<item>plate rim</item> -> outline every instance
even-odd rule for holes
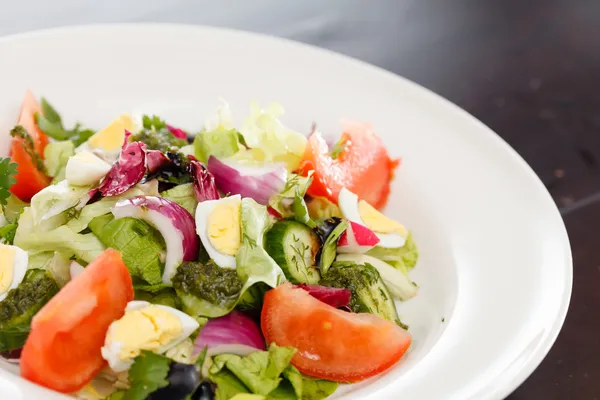
[[[278,41],[290,48],[297,46],[321,53],[323,56],[333,58],[345,63],[351,63],[363,69],[370,74],[386,75],[387,79],[396,79],[429,97],[429,99],[438,103],[466,122],[477,125],[482,135],[485,131],[486,140],[493,141],[500,151],[504,151],[510,154],[512,160],[519,163],[523,172],[527,174],[543,193],[544,197],[553,204],[552,211],[554,218],[558,218],[562,244],[565,250],[565,260],[561,263],[565,272],[564,291],[559,307],[554,313],[556,317],[545,339],[531,355],[523,366],[519,367],[512,366],[504,370],[499,376],[512,375],[508,381],[493,381],[478,390],[475,394],[480,395],[487,392],[485,399],[502,399],[509,395],[526,381],[539,366],[555,343],[564,325],[571,301],[573,284],[573,262],[572,249],[564,220],[554,200],[540,178],[522,156],[498,134],[484,123],[464,109],[441,95],[411,80],[386,69],[348,55],[307,43],[263,33],[239,29],[198,24],[162,22],[127,22],[125,23],[96,23],[68,25],[21,32],[0,36],[0,45],[21,40],[29,40],[57,34],[74,34],[79,31],[100,31],[126,29],[147,29],[151,30],[162,29],[175,30],[185,28],[207,35],[211,32],[237,35],[241,38],[250,36],[263,41]],[[11,381],[21,389],[25,388],[17,381]],[[37,389],[49,390],[38,386]]]

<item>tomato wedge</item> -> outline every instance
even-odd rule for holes
[[[24,97],[18,120],[18,125],[22,125],[32,137],[35,145],[35,151],[44,159],[44,150],[49,141],[48,136],[39,129],[35,119],[35,113],[43,114],[41,106],[31,91],[27,90]]]
[[[275,343],[280,346],[293,346],[298,350],[291,363],[303,373],[310,376],[341,382],[356,382],[373,376],[390,368],[404,355],[411,343],[411,334],[392,323],[372,314],[354,314],[336,309],[316,299],[305,291],[286,283],[266,293],[261,316],[261,329],[268,343]]]
[[[385,205],[390,191],[390,183],[395,169],[399,164],[399,160],[391,160],[381,140],[376,135],[369,124],[358,122],[345,122],[341,139],[336,146],[340,148],[339,155],[333,159],[328,145],[319,132],[315,131],[309,137],[303,161],[299,164],[299,171],[302,175],[306,176],[310,170],[314,170],[313,181],[308,190],[308,194],[314,197],[325,197],[336,204],[340,190],[345,187],[378,209]]]
[[[60,392],[67,393],[77,391],[87,384],[106,365],[100,351],[110,324],[123,315],[127,303],[133,299],[133,289],[131,277],[118,251],[111,249],[107,249],[83,270],[81,274],[71,281],[36,314],[31,323],[31,330],[21,355],[21,375],[34,382]]]
[[[38,169],[36,163],[28,153],[25,148],[26,144],[23,138],[17,137],[13,137],[11,142],[10,151],[11,160],[18,164],[16,179],[16,183],[9,189],[13,194],[24,201],[29,202],[32,196],[50,184],[50,178]],[[27,90],[22,105],[17,125],[21,125],[30,134],[33,141],[33,150],[42,160],[44,156],[44,151],[49,139],[39,128],[35,120],[35,113],[42,113],[42,108],[35,98],[31,91]]]

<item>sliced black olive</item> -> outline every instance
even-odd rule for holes
[[[203,381],[192,396],[192,400],[213,400],[215,399],[215,395],[214,391],[213,384],[207,381]]]
[[[198,388],[201,383],[200,373],[195,365],[191,365],[173,362],[171,365],[167,379],[169,381],[169,385],[150,394],[147,400],[184,400]]]

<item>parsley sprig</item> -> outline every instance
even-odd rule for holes
[[[16,181],[15,177],[17,173],[17,164],[12,162],[11,162],[10,158],[0,158],[0,205],[7,206],[7,201],[10,195],[10,188]]]

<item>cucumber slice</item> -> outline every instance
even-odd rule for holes
[[[320,246],[318,238],[314,232],[310,228],[303,224],[295,221],[286,221],[277,222],[273,227],[266,235],[266,244],[265,248],[268,253],[282,269],[290,282],[295,283],[316,284],[320,279],[319,271],[315,266],[316,262],[315,260]]]

